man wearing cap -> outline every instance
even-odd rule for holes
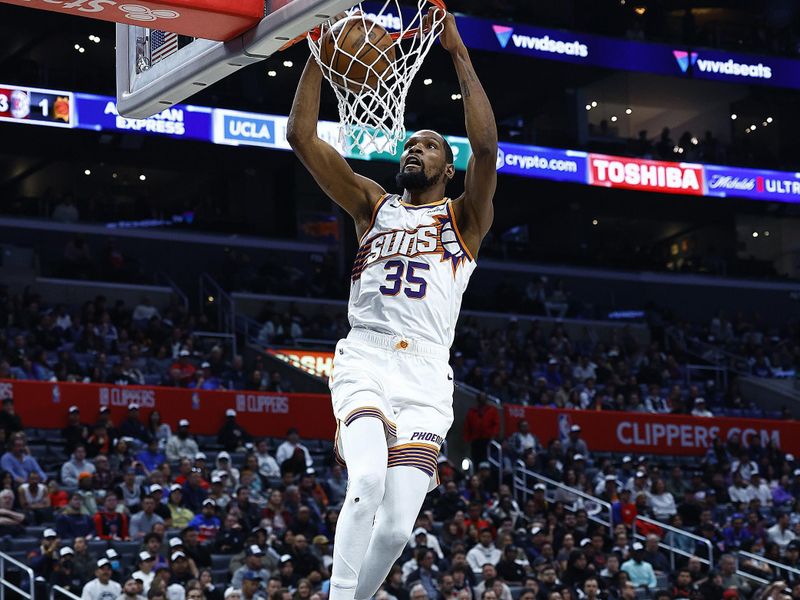
[[[190,362],[190,352],[185,348],[178,351],[178,360],[171,365],[169,370],[170,376],[175,386],[180,387],[187,387],[194,378],[196,369]]]
[[[55,522],[56,530],[60,538],[67,539],[72,539],[85,536],[92,537],[95,533],[95,525],[93,519],[82,511],[82,496],[80,492],[73,492],[70,496],[69,502],[57,517]]]
[[[217,440],[220,445],[228,452],[235,452],[243,449],[245,443],[252,442],[252,436],[236,422],[237,412],[233,409],[227,409],[225,415],[225,420],[218,433]]]
[[[207,497],[202,503],[202,508],[201,513],[196,515],[190,522],[188,526],[196,529],[198,533],[198,538],[201,543],[208,541],[214,540],[221,526],[221,522],[216,513],[217,506],[215,500]]]
[[[189,434],[189,428],[190,422],[186,419],[181,419],[178,424],[178,428],[175,434],[171,435],[168,439],[165,452],[168,460],[172,462],[176,462],[183,458],[187,458],[193,461],[195,456],[199,450],[197,443]]]
[[[135,403],[129,404],[126,418],[120,426],[119,430],[121,436],[130,437],[144,443],[148,443],[152,437],[140,419],[139,414],[139,406]]]
[[[69,407],[68,412],[68,423],[61,431],[61,436],[65,441],[65,445],[64,450],[68,455],[73,453],[77,445],[81,444],[85,445],[89,436],[89,429],[87,425],[81,423],[80,418],[80,411],[78,406],[74,405]]]
[[[210,363],[206,361],[204,361],[196,372],[194,378],[188,383],[187,387],[191,389],[212,390],[218,390],[225,389],[221,381],[217,376],[213,374]]]
[[[122,594],[118,598],[118,600],[145,600],[145,597],[139,594],[139,584],[135,578],[131,577],[125,580],[122,590]]]
[[[242,587],[245,576],[249,574],[255,574],[264,585],[269,578],[271,573],[262,567],[262,560],[266,553],[258,546],[254,544],[247,547],[244,565],[235,571],[230,584],[235,588]]]
[[[64,486],[70,488],[77,488],[79,475],[85,472],[94,475],[96,470],[94,465],[90,461],[86,460],[86,447],[82,444],[77,444],[69,460],[64,463],[61,468],[61,480]]]
[[[312,540],[312,550],[320,561],[324,569],[330,571],[331,566],[333,561],[331,553],[330,542],[328,538],[324,535],[317,535]]]
[[[83,586],[83,581],[81,575],[75,570],[73,549],[69,547],[62,547],[59,552],[59,561],[49,580],[50,585],[57,585],[76,595],[81,593]]]
[[[197,567],[190,563],[188,556],[181,550],[176,550],[171,553],[170,560],[171,582],[184,585],[190,580],[199,576],[199,572],[197,572]]]
[[[112,491],[106,494],[103,504],[103,508],[96,513],[94,517],[96,535],[101,539],[110,540],[125,540],[129,539],[128,523],[128,517],[123,513],[117,512],[117,508],[119,500],[116,492]]]
[[[652,565],[644,560],[644,546],[639,542],[634,542],[632,546],[631,558],[622,564],[621,569],[627,573],[631,582],[638,588],[643,587],[650,590],[654,590],[657,584],[656,577]]]
[[[143,539],[145,535],[151,531],[153,526],[157,523],[164,523],[164,519],[155,513],[156,501],[152,495],[146,495],[142,501],[142,510],[132,516],[130,520],[130,537],[134,540],[139,540]]]
[[[207,492],[203,485],[201,469],[194,467],[190,471],[183,486],[183,504],[194,513],[199,513],[202,508],[203,502],[207,497]]]
[[[194,518],[194,513],[183,505],[183,488],[178,484],[174,484],[170,485],[169,498],[167,505],[170,511],[170,527],[181,529],[187,526],[190,521]]]
[[[121,593],[122,589],[119,583],[111,579],[112,573],[111,565],[109,560],[105,558],[101,558],[97,563],[97,567],[95,573],[95,578],[86,584],[83,588],[81,595],[81,600],[116,600]]]
[[[186,592],[184,586],[178,583],[172,581],[172,572],[168,566],[156,566],[156,578],[161,579],[160,583],[155,581],[151,585],[151,592],[153,588],[161,588],[165,590],[166,600],[185,600]]]
[[[587,444],[581,437],[582,430],[580,425],[574,424],[570,427],[569,434],[569,440],[564,445],[564,451],[567,456],[572,456],[576,454],[580,454],[584,457],[589,457],[589,450]]]
[[[266,596],[260,588],[262,586],[264,579],[256,572],[247,572],[242,579],[242,591],[241,596],[242,600],[267,600]]]
[[[155,576],[155,557],[149,551],[141,551],[138,555],[138,562],[139,568],[132,574],[131,578],[140,580],[142,583],[144,594],[148,593],[153,580]]]
[[[478,463],[486,460],[487,454],[487,447],[490,441],[494,440],[500,432],[500,422],[498,409],[488,403],[487,394],[480,392],[476,399],[476,405],[469,409],[466,416],[463,435],[465,441],[471,445],[471,454],[473,462]]]
[[[60,541],[55,530],[51,528],[46,528],[43,533],[41,542],[38,548],[28,554],[28,563],[37,577],[41,577],[45,580],[49,580],[59,560],[59,551]]]

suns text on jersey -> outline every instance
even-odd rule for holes
[[[423,254],[436,253],[439,241],[439,227],[433,225],[421,227],[415,230],[408,231],[404,230],[398,230],[387,232],[376,237],[371,241],[369,253],[365,260],[366,264],[370,264],[380,259],[396,256],[414,257]]]

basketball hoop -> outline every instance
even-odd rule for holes
[[[354,53],[339,46],[334,36],[334,44],[337,51],[372,74],[375,85],[367,86],[347,78],[347,74],[338,73],[320,59],[321,45],[326,29],[324,25],[310,32],[307,37],[310,48],[325,77],[331,84],[336,94],[342,128],[342,145],[348,150],[367,154],[373,151],[395,153],[399,141],[404,139],[406,134],[404,118],[407,95],[411,85],[429,51],[441,32],[446,10],[443,0],[417,0],[417,12],[409,17],[410,10],[401,8],[399,0],[386,0],[378,14],[370,14],[359,4],[353,8],[351,15],[362,19],[363,29],[369,33],[379,23],[390,32],[393,42],[389,47],[382,50],[376,48],[388,66],[383,72],[377,72],[374,67],[363,62],[357,56],[369,42],[370,36],[366,34],[363,46]],[[430,23],[423,28],[423,18],[427,15],[430,4],[437,8]],[[349,85],[336,84],[344,78]]]

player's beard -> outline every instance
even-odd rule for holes
[[[414,191],[427,189],[434,186],[444,173],[444,169],[430,177],[426,177],[424,169],[419,170],[411,171],[401,170],[396,176],[396,183],[399,188],[406,190],[412,190]]]

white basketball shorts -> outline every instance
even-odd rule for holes
[[[438,454],[453,421],[453,372],[449,364],[449,350],[440,345],[354,328],[348,336],[337,343],[329,384],[332,395],[333,412],[339,428],[347,426],[357,419],[365,417],[374,417],[383,421],[388,445],[388,467],[409,466],[420,469],[431,477],[431,491],[438,483]],[[340,437],[337,432],[335,447],[338,461],[343,462]]]

